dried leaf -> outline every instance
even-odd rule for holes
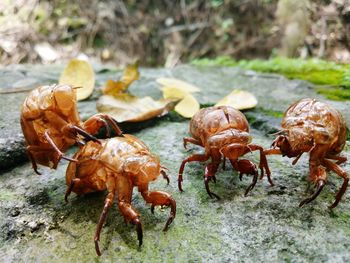
[[[70,85],[74,87],[83,87],[79,89],[76,89],[77,93],[77,100],[83,100],[89,97],[92,93],[94,88],[95,82],[95,74],[91,65],[87,61],[75,59],[72,59],[65,68],[62,73],[59,80],[59,84],[66,84]]]
[[[106,83],[104,87],[102,89],[103,94],[108,95],[120,94],[123,93],[124,90],[126,90],[126,84],[121,81],[116,81],[109,79]]]
[[[136,64],[131,64],[133,65],[128,65],[125,69],[123,73],[123,75],[120,80],[116,81],[112,80],[107,81],[105,86],[102,90],[102,92],[106,95],[110,95],[114,96],[122,93],[126,91],[130,85],[132,83],[139,78],[140,75],[138,69],[138,65]]]
[[[173,78],[159,78],[155,81],[164,87],[176,88],[177,89],[187,93],[195,92],[199,92],[200,90],[199,88],[193,85],[181,80]]]
[[[235,89],[233,91],[218,102],[217,102],[215,106],[223,106],[221,105],[231,106],[236,109],[240,110],[254,108],[257,104],[258,103],[256,97],[251,93],[246,91]]]
[[[108,114],[114,118],[118,122],[137,122],[144,121],[150,119],[154,117],[161,116],[167,114],[169,110],[173,109],[174,105],[173,100],[160,100],[156,101],[149,97],[145,97],[141,98],[124,93],[115,96],[105,95],[101,96],[97,102],[97,111]]]
[[[193,117],[196,112],[200,109],[200,106],[197,100],[191,94],[187,94],[175,107],[175,111],[177,112],[184,117],[189,118]]]
[[[138,79],[139,79],[140,75],[139,71],[138,70],[138,64],[136,63],[134,64],[128,65],[125,69],[122,76],[121,81],[127,85],[127,87],[133,82]]]
[[[184,81],[172,78],[157,78],[157,82],[164,86],[160,89],[163,91],[163,97],[166,99],[172,99],[177,100],[182,99],[175,107],[175,111],[184,117],[190,118],[198,111],[200,107],[198,101],[191,94],[191,92],[198,92],[201,90],[195,86]]]
[[[165,87],[161,89],[163,93],[163,98],[166,99],[182,99],[189,93],[185,92],[182,90],[177,88],[171,87]]]

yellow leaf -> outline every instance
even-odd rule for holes
[[[128,65],[125,69],[122,76],[121,80],[127,87],[133,82],[138,79],[139,79],[140,74],[138,70],[138,66],[136,62],[135,64]]]
[[[160,116],[167,114],[169,110],[173,109],[174,105],[173,100],[160,100],[156,101],[149,97],[145,97],[141,98],[125,93],[113,96],[107,95],[101,96],[97,102],[97,111],[108,114],[114,118],[118,122],[138,122],[147,120],[155,117]]]
[[[196,112],[200,109],[200,106],[198,102],[191,94],[187,94],[175,107],[175,111],[177,112],[184,117],[189,118],[193,117]]]
[[[245,91],[236,89],[215,104],[215,106],[224,106],[222,105],[230,106],[236,109],[240,110],[254,108],[257,104],[258,103],[256,98],[252,93]]]
[[[126,91],[126,84],[121,81],[116,81],[109,79],[106,83],[104,88],[102,90],[104,94],[109,95],[114,95],[121,94],[125,89]]]
[[[163,98],[168,99],[181,99],[185,97],[188,93],[183,91],[183,90],[173,87],[163,87],[161,89],[163,93]]]
[[[195,92],[199,92],[200,90],[199,88],[193,85],[181,80],[173,78],[159,78],[155,81],[164,87],[168,87],[175,88],[184,92],[188,93]]]
[[[74,87],[83,87],[76,90],[77,94],[77,100],[82,100],[88,98],[92,93],[94,88],[95,82],[95,74],[92,67],[88,62],[81,60],[76,59],[72,59],[65,68],[62,73],[59,80],[59,84],[66,84],[70,85]]]
[[[105,86],[102,90],[102,92],[106,95],[110,95],[115,96],[126,91],[130,85],[132,83],[139,78],[140,74],[139,73],[137,64],[131,64],[133,65],[128,65],[124,70],[123,75],[120,80],[116,81],[112,80],[107,80]]]

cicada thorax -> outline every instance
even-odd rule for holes
[[[104,140],[100,140],[101,144],[91,141],[81,148],[74,157],[78,160],[78,163],[70,163],[67,172],[66,178],[67,186],[75,178],[80,179],[80,183],[71,190],[76,193],[80,194],[90,192],[104,190],[107,183],[107,176],[110,176],[117,180],[121,177],[127,177],[131,186],[137,186],[145,184],[154,180],[160,175],[160,163],[158,157],[150,153],[148,149],[142,141],[131,135],[127,135],[124,137],[116,137]]]
[[[228,134],[231,138],[233,133],[229,130],[236,131],[240,131],[244,132],[249,133],[249,126],[248,122],[243,114],[239,111],[231,107],[223,106],[218,107],[210,107],[202,110],[197,113],[192,119],[190,123],[190,131],[193,137],[202,141],[203,145],[206,144],[208,139],[217,134],[222,135]]]
[[[229,129],[221,131],[217,133],[210,136],[207,140],[205,146],[206,152],[210,153],[213,149],[217,150],[221,152],[221,151],[225,146],[233,144],[238,145],[242,145],[242,148],[250,143],[252,139],[249,133],[247,132],[231,128],[229,128]]]
[[[156,180],[160,174],[161,168],[160,163],[158,157],[153,155],[147,154],[137,154],[126,159],[123,169],[124,169],[124,173],[128,176],[134,186],[140,186]]]
[[[304,99],[297,102],[290,107],[285,114],[282,123],[282,127],[285,132],[292,150],[295,151],[308,152],[316,145],[328,145],[329,152],[340,153],[344,146],[346,139],[346,126],[342,116],[339,112],[326,104],[312,99]]]
[[[150,182],[154,180],[159,176],[161,167],[160,166],[160,162],[158,156],[151,154],[147,146],[140,140],[134,136],[130,135],[124,135],[124,137],[118,137],[107,140],[106,146],[101,153],[101,158],[106,165],[110,165],[113,164],[113,167],[120,176],[128,176],[135,186]]]

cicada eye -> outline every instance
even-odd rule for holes
[[[238,132],[236,136],[238,138],[239,138],[242,143],[244,143],[248,144],[252,142],[252,137],[249,133],[245,132]]]
[[[159,163],[152,161],[154,160],[150,160],[142,166],[141,171],[142,172],[144,177],[145,177],[146,181],[152,181],[156,179],[160,172],[160,167]]]
[[[151,161],[143,165],[141,169],[144,173],[149,175],[150,174],[159,174],[159,169],[160,171],[159,167],[160,169],[159,165],[156,164],[158,163],[152,162]]]

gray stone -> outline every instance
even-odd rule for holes
[[[342,180],[329,172],[329,181],[320,196],[312,203],[300,209],[297,204],[306,196],[308,160],[306,155],[293,167],[290,159],[279,156],[268,156],[275,186],[271,187],[265,178],[259,182],[246,198],[242,195],[252,178],[245,177],[240,181],[237,173],[228,165],[226,170],[219,169],[216,184],[211,183],[211,190],[220,195],[222,200],[210,199],[205,190],[203,181],[204,163],[191,163],[186,166],[183,185],[184,192],[180,193],[177,188],[177,174],[180,163],[189,154],[202,151],[195,145],[187,151],[182,148],[182,137],[188,136],[188,121],[171,112],[168,116],[143,125],[144,129],[133,133],[146,143],[152,151],[160,156],[162,164],[169,168],[171,179],[169,187],[161,177],[151,184],[151,188],[170,192],[177,201],[177,216],[167,233],[161,232],[170,210],[156,208],[154,216],[135,189],[132,203],[140,213],[144,232],[144,243],[139,249],[134,227],[126,224],[115,205],[109,214],[101,238],[102,257],[98,258],[95,253],[93,239],[96,225],[104,203],[105,193],[97,193],[78,197],[72,194],[67,205],[64,201],[66,161],[62,161],[57,170],[39,166],[42,176],[35,175],[29,163],[14,162],[15,167],[2,172],[0,178],[0,258],[7,262],[87,262],[95,261],[108,262],[256,262],[264,261],[271,262],[291,261],[298,262],[346,262],[350,260],[350,233],[349,229],[350,215],[349,191],[337,208],[332,211],[326,208],[333,200]],[[196,95],[202,104],[212,104],[235,88],[247,89],[257,95],[259,102],[258,108],[245,112],[252,127],[253,142],[268,148],[272,140],[268,135],[278,130],[281,114],[292,101],[306,96],[320,98],[307,83],[300,81],[289,81],[282,77],[274,75],[263,75],[232,68],[200,68],[183,66],[173,69],[141,69],[141,79],[132,86],[132,91],[139,95],[151,95],[156,98],[161,95],[154,80],[158,77],[177,77],[198,85],[203,91]],[[20,105],[25,97],[24,93],[0,94],[0,154],[1,162],[10,162],[12,155],[24,149],[18,118]],[[59,74],[61,68],[55,66],[50,72],[50,67],[14,66],[6,69],[19,81],[21,74],[38,79],[38,83],[54,80]],[[78,104],[81,115],[85,118],[95,113],[95,100],[99,94],[97,90],[92,99]],[[97,76],[98,83],[102,83],[109,78],[118,78],[120,72],[102,70]],[[340,103],[330,102],[339,109],[344,109],[348,102]],[[246,154],[254,162],[258,162],[258,153]],[[343,155],[350,157],[350,148],[348,142]],[[77,150],[73,147],[67,154],[71,155]],[[8,154],[3,154],[4,149],[13,150]],[[22,146],[12,146],[11,141],[16,142]],[[350,167],[344,164],[344,169],[349,173]],[[343,112],[348,120],[348,112]],[[125,125],[124,130],[128,131],[129,127]]]
[[[7,138],[0,138],[0,170],[3,170],[18,165],[18,164],[28,160],[25,150],[24,143],[24,139],[23,135],[20,134],[13,137]]]

